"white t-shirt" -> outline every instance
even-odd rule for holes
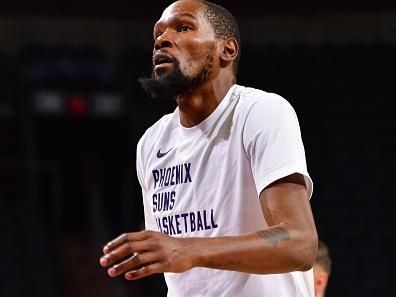
[[[287,101],[278,95],[238,85],[234,85],[212,114],[199,124],[191,128],[181,127],[178,108],[172,113],[164,116],[145,132],[137,145],[137,171],[143,194],[146,229],[160,231],[172,236],[193,237],[207,237],[237,235],[261,230],[267,226],[260,206],[259,195],[262,190],[271,183],[290,174],[297,172],[304,174],[310,197],[312,193],[312,182],[307,171],[305,156],[298,120],[295,111]],[[194,268],[184,273],[165,273],[169,297],[313,297],[313,271],[279,274],[261,275],[205,268]]]

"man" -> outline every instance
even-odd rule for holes
[[[313,269],[314,273],[314,285],[315,297],[325,297],[325,293],[327,288],[329,278],[331,271],[331,267],[332,263],[328,247],[323,241],[319,240],[318,245],[318,250],[316,259],[314,265]]]
[[[313,276],[312,269],[317,249],[317,234],[309,201],[312,191],[312,183],[307,171],[304,149],[296,114],[288,102],[278,95],[235,84],[240,52],[240,41],[238,27],[232,15],[222,7],[201,0],[180,0],[168,6],[154,27],[153,75],[141,80],[142,86],[154,96],[174,98],[178,106],[172,114],[166,115],[146,131],[137,145],[137,173],[143,192],[146,231],[126,233],[111,241],[104,248],[104,255],[100,260],[101,265],[107,268],[111,277],[122,275],[130,281],[156,273],[165,273],[169,297],[188,296],[220,297],[273,296],[282,297],[313,296]]]

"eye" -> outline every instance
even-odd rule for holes
[[[181,25],[179,28],[179,32],[187,32],[192,30],[192,28],[190,26],[186,25]]]
[[[161,32],[156,32],[155,36],[154,34],[155,39],[159,38],[163,33]]]

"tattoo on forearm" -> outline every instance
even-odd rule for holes
[[[278,242],[283,241],[289,240],[290,239],[290,235],[288,231],[284,228],[280,226],[278,226],[270,229],[257,231],[257,234],[264,239],[269,242],[274,246],[277,246]]]

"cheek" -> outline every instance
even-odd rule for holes
[[[214,42],[209,42],[194,42],[194,44],[186,44],[184,48],[185,50],[184,54],[180,57],[180,66],[183,71],[190,73],[202,69],[206,65],[207,65],[209,61],[208,57],[210,57],[214,52],[216,48]]]

